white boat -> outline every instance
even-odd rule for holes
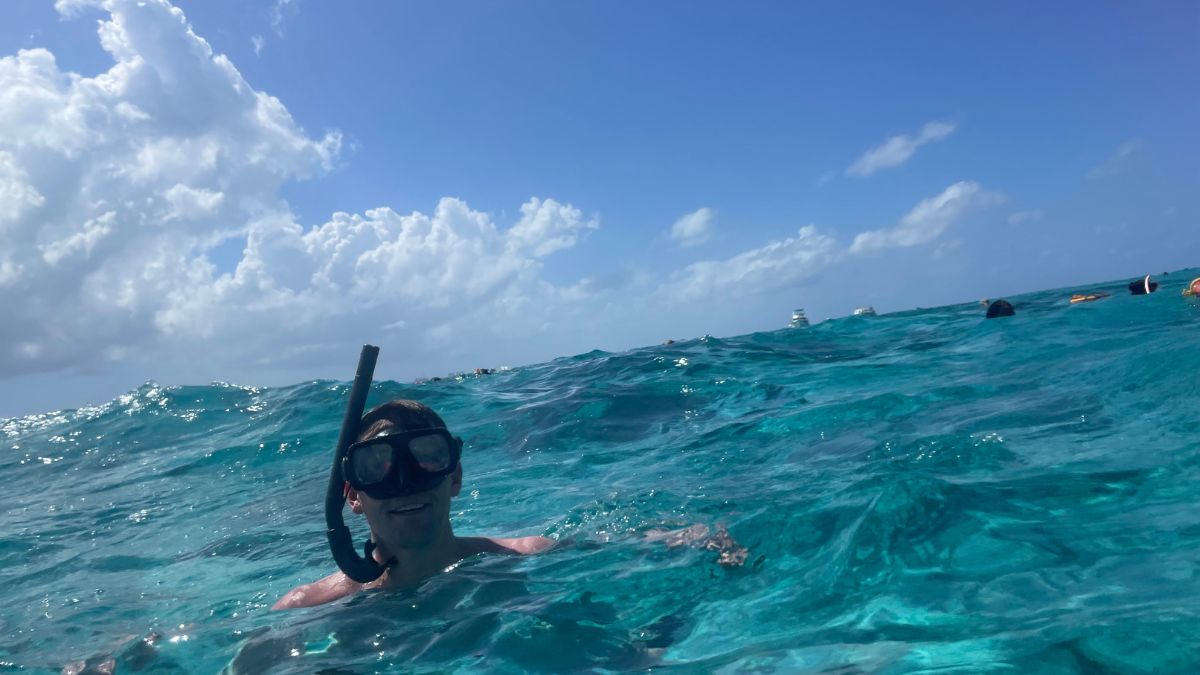
[[[873,307],[868,305],[869,306],[865,306],[857,308],[853,311],[853,316],[876,316],[877,314]]]
[[[809,321],[806,317],[803,309],[795,309],[792,314],[791,320],[788,326],[794,328],[803,327],[809,327]]]

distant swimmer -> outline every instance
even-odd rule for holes
[[[1011,316],[1015,315],[1015,311],[1013,305],[1006,300],[1001,299],[992,302],[988,307],[985,317],[989,319],[993,318]]]
[[[1158,283],[1151,280],[1151,275],[1147,275],[1141,280],[1136,280],[1127,285],[1132,295],[1143,295],[1152,293],[1156,291],[1158,287]]]
[[[1184,289],[1182,294],[1185,296],[1196,297],[1200,297],[1200,277],[1197,277],[1190,282]]]
[[[1110,294],[1105,292],[1095,292],[1097,293],[1081,294],[1075,294],[1071,296],[1070,303],[1073,304],[1098,300],[1104,298],[1110,297]]]

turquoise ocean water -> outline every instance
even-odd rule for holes
[[[98,406],[0,421],[0,672],[56,672],[72,660],[111,654],[119,672],[605,672],[654,668],[682,672],[828,672],[1183,673],[1200,671],[1200,308],[1178,292],[1196,270],[1163,276],[1160,293],[1132,298],[1121,283],[1107,285],[1114,298],[1069,307],[1070,288],[1015,297],[1016,317],[985,321],[976,303],[727,338],[706,337],[618,353],[593,352],[492,375],[421,384],[377,382],[370,403],[405,396],[431,404],[466,441],[464,489],[452,512],[458,534],[545,534],[565,543],[538,557],[472,559],[412,592],[365,594],[326,606],[274,614],[268,608],[285,590],[333,571],[323,532],[322,498],[348,383],[319,381],[278,388],[150,385]],[[751,552],[744,568],[722,569],[710,550],[669,548],[641,536],[648,529],[721,524]],[[385,344],[381,364],[404,357]],[[359,542],[365,529],[346,511]],[[347,354],[347,377],[358,354]]]

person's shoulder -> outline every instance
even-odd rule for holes
[[[530,555],[542,552],[553,546],[557,542],[549,538],[541,536],[529,536],[512,538],[496,537],[467,537],[468,549],[472,554],[481,552],[522,555]]]
[[[550,548],[556,543],[555,540],[542,536],[526,536],[528,537],[508,538],[499,538],[495,539],[498,543],[519,553],[525,555],[540,553]]]
[[[339,571],[315,582],[304,584],[292,589],[282,597],[272,606],[272,610],[278,610],[313,606],[330,602],[354,593],[362,589],[363,585],[350,579],[343,573]]]

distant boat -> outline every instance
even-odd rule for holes
[[[868,305],[854,309],[852,316],[876,316],[877,314],[873,307]]]
[[[809,321],[806,317],[803,309],[795,309],[792,314],[791,320],[789,324],[790,328],[809,327]]]

